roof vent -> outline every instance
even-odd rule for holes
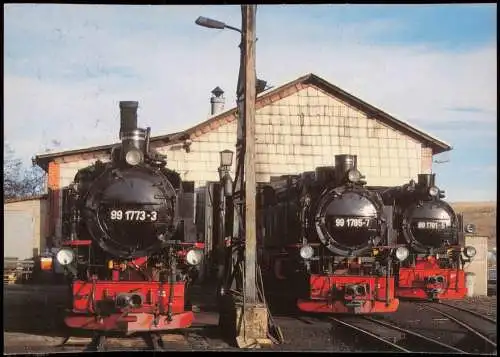
[[[215,115],[221,113],[224,109],[225,99],[224,95],[223,97],[224,92],[221,88],[217,86],[217,87],[213,89],[211,93],[214,95],[210,98],[211,106],[211,115]]]

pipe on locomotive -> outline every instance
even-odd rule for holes
[[[120,109],[120,126],[119,137],[122,143],[121,151],[122,157],[126,163],[132,166],[135,166],[143,162],[149,146],[149,131],[145,129],[137,127],[137,117],[138,101],[120,101],[119,105]]]

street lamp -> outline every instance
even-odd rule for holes
[[[226,29],[224,28],[230,29],[241,33],[243,32],[239,29],[235,27],[228,25],[223,22],[208,18],[200,16],[194,21],[197,25],[209,28],[218,29]]]
[[[219,175],[220,180],[223,187],[224,195],[228,197],[232,195],[232,188],[233,182],[229,172],[233,157],[233,152],[229,150],[224,150],[220,152],[220,165],[218,169]]]
[[[220,166],[226,166],[228,167],[232,165],[233,153],[232,151],[228,150],[224,150],[220,152]]]

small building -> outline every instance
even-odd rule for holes
[[[474,280],[473,295],[478,296],[486,296],[488,292],[488,237],[472,235],[465,237],[465,246],[473,246],[477,252],[470,263],[466,263],[464,270],[468,273],[474,274]]]
[[[382,111],[313,74],[308,74],[276,88],[259,93],[256,100],[256,180],[262,182],[273,176],[313,170],[319,166],[330,166],[334,164],[334,156],[338,154],[358,154],[358,166],[370,185],[399,185],[416,178],[418,173],[431,173],[432,156],[450,150],[450,145]],[[151,147],[167,155],[167,166],[179,172],[183,180],[194,181],[198,196],[204,194],[207,182],[218,180],[219,152],[226,149],[235,150],[237,127],[237,112],[235,107],[224,111],[223,92],[218,86],[212,93],[212,116],[199,124],[178,133],[151,137]],[[113,144],[101,146],[37,155],[34,161],[48,173],[49,205],[48,225],[50,234],[60,238],[62,234],[62,190],[70,184],[78,170],[98,160],[108,161]],[[153,133],[161,128],[151,128]],[[117,121],[116,129],[118,134],[119,125]]]
[[[4,200],[4,258],[16,258],[19,260],[30,259],[45,251],[46,245],[46,238],[48,234],[47,219],[48,215],[47,204],[47,195],[43,195],[17,199]]]

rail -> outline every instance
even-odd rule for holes
[[[491,347],[497,348],[497,343],[486,336],[475,328],[469,324],[463,321],[456,318],[448,313],[441,310],[432,306],[425,304],[416,304],[425,309],[434,311],[463,327],[468,331],[482,340]],[[457,309],[470,313],[472,312],[467,309],[463,309],[453,306],[451,307]],[[488,319],[483,316],[480,317],[484,320]],[[489,321],[496,325],[496,321]],[[471,315],[473,315],[477,317],[476,313]]]
[[[412,336],[431,344],[441,347],[447,350],[466,354],[467,352],[455,347],[437,340],[420,334],[410,330],[395,325],[384,321],[377,320],[373,318],[369,317],[363,317],[365,320],[373,322],[392,329],[397,330],[404,333],[404,334]],[[426,350],[422,352],[432,352]],[[416,350],[411,352],[417,352]]]
[[[393,348],[401,352],[413,352],[392,342],[381,336],[375,334],[367,330],[353,324],[348,323],[337,318],[332,317],[328,319],[349,328],[359,333],[362,333],[363,335],[368,336],[375,340]]]
[[[446,303],[441,301],[437,304],[447,306],[455,309],[461,311],[469,313],[475,316],[484,320],[492,323],[495,324],[497,323],[497,320],[490,318],[475,311],[461,307]]]

